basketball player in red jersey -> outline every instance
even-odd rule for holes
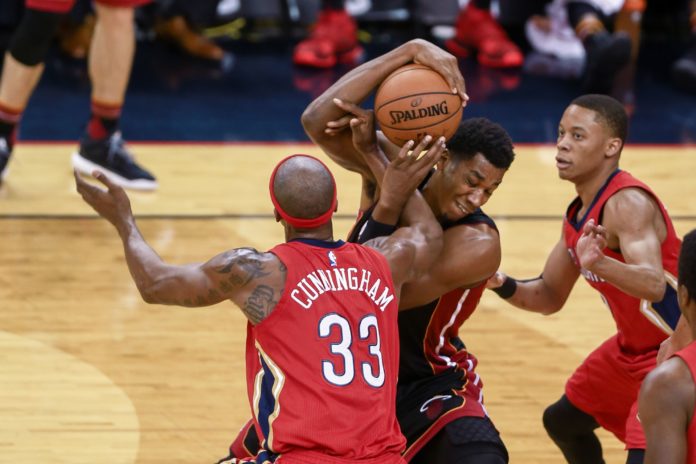
[[[488,199],[501,182],[514,157],[510,138],[500,126],[481,117],[464,121],[448,144],[446,154],[421,187],[423,196],[444,229],[442,250],[431,269],[419,278],[405,285],[401,293],[400,308],[409,309],[399,313],[400,360],[397,393],[397,417],[408,444],[403,458],[412,463],[504,464],[508,461],[507,450],[483,405],[482,382],[475,369],[478,362],[458,337],[458,330],[474,311],[485,288],[486,281],[498,269],[501,254],[499,235],[493,221],[479,209]],[[360,217],[349,240],[358,241],[393,233],[398,219],[374,215],[386,197],[384,188],[380,188],[385,160],[396,156],[400,149],[379,133],[375,134],[372,112],[361,110],[355,103],[363,102],[392,71],[413,61],[437,70],[461,97],[463,104],[468,100],[456,58],[433,44],[418,39],[409,42],[352,70],[309,105],[301,118],[307,133],[336,162],[347,169],[361,174],[363,181]],[[258,445],[253,429],[246,426],[229,448],[232,456],[249,455]]]
[[[438,168],[425,182],[421,193],[444,229],[443,248],[432,268],[418,279],[404,285],[399,306],[410,310],[399,313],[399,333],[401,353],[396,408],[400,426],[408,441],[404,458],[413,463],[456,463],[499,464],[507,462],[507,450],[483,407],[480,377],[475,372],[476,358],[467,351],[457,335],[460,327],[475,309],[489,277],[494,274],[500,263],[500,241],[494,222],[479,209],[499,185],[514,156],[510,139],[500,126],[480,118],[465,121],[447,145],[447,156],[438,163]],[[393,71],[403,65],[414,62],[426,65],[438,71],[465,102],[464,83],[454,56],[423,40],[414,40],[349,72],[308,107],[302,117],[307,134],[339,164],[362,175],[363,185],[360,220],[351,239],[355,240],[392,233],[397,220],[375,215],[382,202],[388,200],[384,187],[378,188],[383,170],[383,152],[390,158],[397,156],[399,149],[380,134],[376,140],[372,112],[364,112],[350,102],[361,103]],[[254,430],[245,427],[230,448],[232,455],[243,456],[256,448]]]
[[[696,462],[696,421],[694,420],[696,404],[696,342],[693,342],[652,371],[644,380],[639,396],[639,417],[645,433],[647,444],[645,459],[645,464],[679,464]],[[693,340],[696,340],[696,229],[684,237],[678,264],[678,301],[683,315],[688,322]]]
[[[609,96],[592,94],[578,97],[566,108],[559,125],[556,161],[559,177],[574,183],[578,196],[570,203],[563,222],[562,236],[549,255],[542,274],[537,278],[520,282],[499,272],[488,283],[498,294],[518,308],[550,315],[561,309],[580,275],[601,294],[616,323],[618,332],[589,355],[568,381],[562,398],[547,408],[543,417],[546,430],[570,463],[603,463],[601,444],[593,431],[600,426],[610,431],[625,444],[628,451],[627,463],[643,463],[645,438],[637,416],[638,391],[646,374],[654,368],[660,344],[672,334],[680,318],[676,292],[676,273],[680,242],[665,208],[649,187],[619,168],[619,159],[627,134],[628,121],[623,105]],[[686,325],[680,323],[680,333]]]
[[[255,459],[236,462],[333,463],[403,463],[402,453],[405,443],[394,414],[398,360],[397,302],[403,282],[420,276],[433,261],[442,246],[442,230],[418,192],[412,192],[444,151],[444,139],[439,139],[419,160],[417,156],[431,140],[421,142],[409,156],[413,143],[406,144],[387,172],[391,186],[389,200],[378,213],[387,218],[402,212],[410,226],[388,237],[374,240],[364,246],[333,240],[331,216],[337,208],[335,180],[325,164],[307,155],[293,155],[280,162],[271,175],[270,188],[276,219],[284,226],[286,242],[264,253],[246,247],[227,251],[197,265],[175,266],[164,263],[142,238],[136,226],[125,191],[97,170],[93,175],[109,189],[105,190],[87,183],[76,173],[77,189],[86,202],[115,226],[122,239],[129,269],[145,302],[186,306],[205,306],[231,299],[249,319],[246,351],[248,394],[254,417],[254,427],[263,444]]]
[[[72,156],[73,166],[85,175],[98,168],[118,184],[127,188],[143,190],[151,190],[158,187],[154,176],[137,164],[126,148],[119,129],[121,112],[130,75],[135,47],[134,8],[151,0],[96,0],[94,4],[96,15],[96,24],[90,47],[88,61],[89,74],[92,86],[91,95],[91,115],[77,151]],[[0,83],[0,184],[6,175],[16,136],[18,124],[44,69],[43,62],[63,16],[72,9],[76,0],[26,0],[26,11],[10,42],[4,61]]]

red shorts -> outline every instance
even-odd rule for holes
[[[76,0],[25,0],[26,7],[36,10],[47,12],[58,13],[62,14],[70,11],[74,5]],[[105,5],[116,7],[137,7],[151,2],[151,0],[96,0],[96,2]]]
[[[567,382],[565,392],[571,403],[581,410],[593,416],[602,427],[611,432],[625,444],[627,449],[645,449],[646,443],[644,434],[637,416],[637,399],[641,384],[645,376],[656,367],[657,349],[643,354],[628,354],[622,351],[616,335],[607,340],[588,356]]]

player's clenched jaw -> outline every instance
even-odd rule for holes
[[[456,161],[449,157],[438,162],[437,169],[424,190],[425,197],[437,217],[447,221],[456,221],[472,213],[485,204],[502,181],[506,169],[498,168],[493,165],[480,153],[470,158]]]

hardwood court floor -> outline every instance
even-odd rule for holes
[[[144,305],[129,277],[118,236],[105,221],[97,219],[75,194],[69,164],[70,144],[22,144],[17,148],[8,179],[0,191],[0,463],[211,463],[220,457],[249,414],[244,385],[244,317],[231,303],[197,310]],[[320,153],[310,145],[133,145],[141,162],[158,174],[161,187],[157,193],[133,193],[132,202],[144,235],[167,262],[180,263],[204,260],[224,249],[241,246],[270,247],[283,239],[281,229],[272,219],[266,184],[272,166],[287,153]],[[596,294],[580,281],[564,310],[548,318],[518,310],[487,293],[477,313],[466,323],[461,335],[480,360],[479,372],[485,381],[486,405],[507,443],[513,464],[560,463],[563,459],[544,433],[540,418],[544,407],[561,395],[565,379],[591,350],[614,331],[612,319]],[[496,217],[503,240],[503,269],[520,278],[538,275],[548,251],[560,235],[560,216],[574,193],[571,185],[556,179],[552,147],[519,147],[517,161],[485,210]],[[680,235],[696,227],[696,188],[691,174],[696,171],[696,148],[629,147],[623,155],[622,166],[650,184],[670,209]],[[358,202],[358,178],[332,165],[340,189],[336,237],[344,237]],[[624,463],[622,445],[605,432],[602,437],[608,463]]]

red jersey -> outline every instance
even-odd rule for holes
[[[247,344],[247,374],[248,392],[263,450],[267,455],[281,455],[282,462],[323,463],[401,463],[405,442],[396,419],[395,404],[399,355],[398,351],[397,300],[389,267],[384,257],[375,250],[351,243],[296,240],[270,249],[288,269],[283,293],[271,314],[256,326],[249,325]]]
[[[692,379],[696,384],[696,342],[692,342],[685,348],[674,354],[674,356],[680,357],[686,364],[691,374]],[[696,411],[694,411],[692,417],[692,418],[687,430],[687,463],[696,463]]]
[[[566,245],[573,261],[589,284],[598,291],[609,308],[617,326],[619,344],[622,350],[633,354],[656,350],[664,339],[671,334],[680,316],[676,293],[677,279],[677,264],[681,243],[665,208],[648,186],[631,176],[628,172],[617,169],[598,192],[582,219],[577,214],[582,205],[579,197],[572,201],[566,213],[563,225],[563,234]],[[604,206],[609,198],[620,190],[626,188],[639,188],[651,195],[659,207],[667,229],[667,235],[661,246],[662,262],[668,288],[662,301],[652,302],[633,297],[588,271],[580,267],[576,252],[576,246],[586,222],[593,218],[597,224],[601,224]],[[619,250],[604,248],[604,254],[621,262],[626,262]]]

